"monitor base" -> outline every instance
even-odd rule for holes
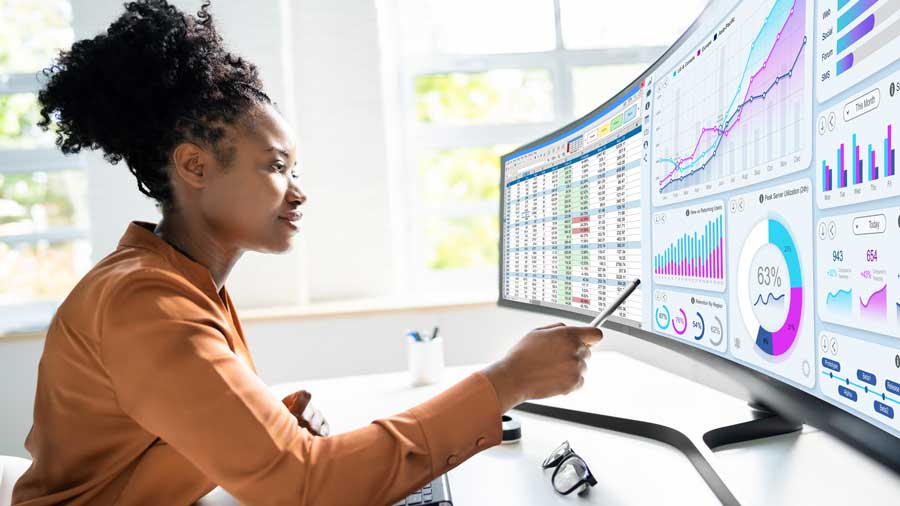
[[[710,430],[703,435],[703,442],[713,451],[727,445],[755,440],[773,436],[786,434],[802,430],[802,424],[787,419],[760,403],[749,403],[754,419],[749,421]]]
[[[631,419],[573,410],[529,402],[524,402],[512,408],[514,410],[576,423],[588,426],[651,439],[672,446],[684,454],[723,506],[741,506],[738,501],[718,474],[696,445],[683,433],[668,426]]]

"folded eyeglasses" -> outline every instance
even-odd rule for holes
[[[551,480],[552,485],[556,492],[562,495],[568,495],[575,491],[579,495],[585,494],[592,486],[596,485],[597,481],[584,460],[571,449],[568,441],[564,441],[542,464],[543,469],[555,468]]]

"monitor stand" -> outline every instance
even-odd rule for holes
[[[723,506],[740,506],[739,502],[715,470],[692,441],[685,434],[668,426],[632,419],[573,410],[529,402],[524,402],[512,408],[514,410],[544,416],[588,426],[651,439],[672,446],[684,454]]]
[[[750,441],[773,436],[786,434],[802,430],[802,424],[788,420],[763,404],[758,402],[752,402],[748,404],[752,411],[753,420],[710,430],[703,435],[703,442],[713,451],[727,445]]]

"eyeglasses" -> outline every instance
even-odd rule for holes
[[[576,491],[580,495],[586,493],[590,487],[594,486],[597,482],[584,460],[571,449],[569,442],[565,440],[542,464],[543,469],[555,468],[551,480],[552,485],[557,493],[567,495]]]

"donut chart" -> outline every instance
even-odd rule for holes
[[[654,329],[659,333],[684,340],[690,343],[724,353],[727,346],[725,342],[727,314],[726,301],[717,297],[660,288],[653,293],[654,307],[653,311]]]
[[[705,334],[706,327],[704,318],[700,312],[695,312],[699,322],[697,326],[699,329],[699,334],[694,336],[695,341],[701,341]]]
[[[684,335],[688,327],[688,322],[686,313],[683,309],[679,309],[680,316],[676,315],[676,316],[672,321],[672,327],[678,336]],[[679,323],[681,326],[680,330],[678,327]]]
[[[663,305],[663,306],[656,308],[656,318],[657,324],[662,331],[668,329],[671,322],[671,316],[669,310],[667,306]]]
[[[738,262],[739,305],[744,322],[749,334],[756,337],[755,342],[758,349],[768,356],[779,357],[791,349],[797,339],[801,320],[804,294],[801,267],[796,245],[788,229],[777,219],[769,218],[756,224],[746,238]],[[787,283],[785,283],[782,265],[787,271]]]

